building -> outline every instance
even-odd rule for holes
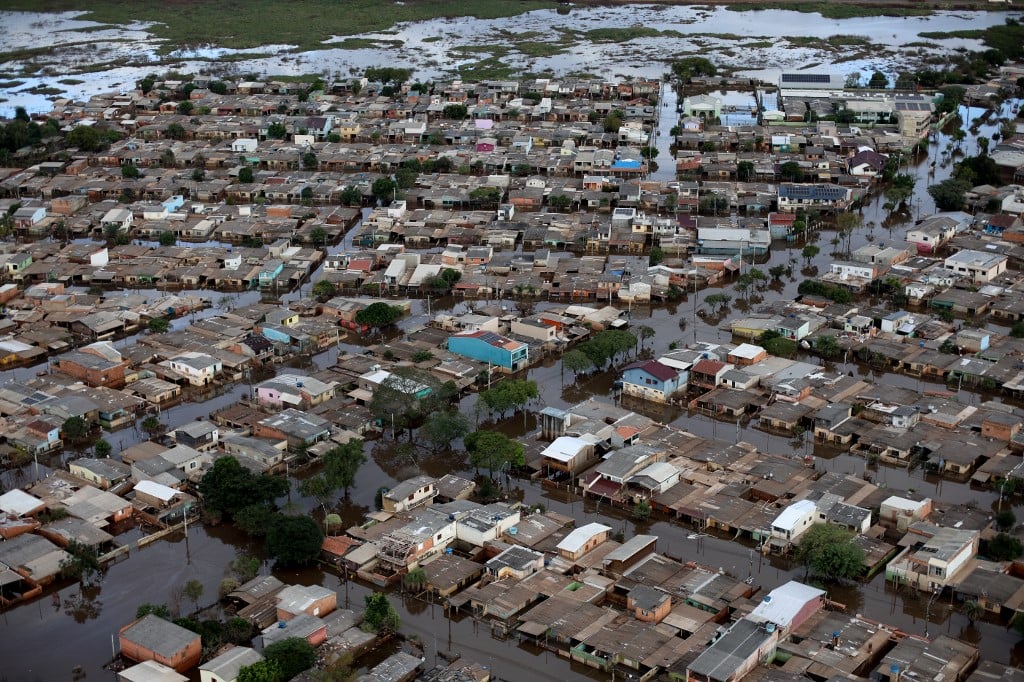
[[[788,547],[813,525],[817,508],[814,502],[810,500],[800,500],[788,505],[772,522],[772,533],[773,543],[783,548]]]
[[[656,360],[648,360],[634,363],[626,367],[622,376],[622,389],[624,394],[651,401],[664,403],[669,402],[674,395],[685,388],[685,374],[674,368],[662,364]]]
[[[595,457],[595,449],[593,443],[583,438],[572,436],[559,436],[541,452],[543,466],[550,471],[577,474],[586,469],[593,461]]]
[[[211,384],[217,375],[223,371],[222,361],[205,353],[190,351],[171,358],[161,363],[184,377],[192,386],[205,386]]]
[[[560,556],[571,561],[575,561],[607,540],[612,528],[601,523],[590,523],[572,531],[560,542],[555,546]]]
[[[330,437],[331,429],[330,422],[318,416],[297,410],[290,407],[280,413],[263,419],[253,425],[253,437],[287,440],[289,449],[298,450]]]
[[[323,617],[337,609],[337,592],[318,585],[289,585],[276,594],[277,604],[277,620],[282,621],[289,621],[303,613],[313,616]]]
[[[780,636],[784,637],[801,626],[807,619],[821,609],[824,605],[825,591],[796,581],[790,581],[772,590],[753,610],[747,618],[756,622],[774,624],[780,632]]]
[[[431,477],[423,476],[419,476],[402,482],[382,494],[382,502],[383,510],[390,513],[403,512],[430,503],[437,494],[437,481]]]
[[[139,663],[118,672],[117,677],[118,682],[188,682],[189,678],[162,664],[151,660]]]
[[[180,673],[187,671],[195,667],[200,661],[202,653],[201,639],[199,635],[150,613],[122,628],[119,634],[120,649],[122,656],[137,662],[152,660],[165,665]]]
[[[944,262],[945,267],[968,278],[975,283],[987,282],[1006,271],[1008,259],[1005,255],[965,249],[946,258]]]
[[[852,200],[852,189],[831,184],[804,184],[780,183],[778,190],[778,199],[779,211],[785,213],[795,212],[800,209],[830,211],[837,212],[847,210]]]
[[[956,582],[959,573],[968,566],[970,561],[978,552],[980,533],[975,530],[941,527],[925,523],[910,525],[908,536],[920,540],[907,548],[886,566],[886,580],[898,580],[923,591],[940,591],[949,584]]]
[[[729,630],[706,649],[687,667],[687,682],[736,682],[762,663],[767,663],[773,655],[779,639],[779,632],[773,623],[761,623],[742,617],[732,625]]]
[[[202,420],[188,422],[174,429],[174,438],[177,443],[199,451],[215,449],[219,441],[219,427],[211,421]]]
[[[256,386],[256,396],[259,404],[277,407],[287,406],[302,407],[316,406],[334,397],[337,387],[337,382],[326,383],[312,377],[292,374],[280,374],[261,383]]]
[[[477,360],[502,369],[508,372],[515,372],[528,367],[528,346],[524,343],[512,340],[506,337],[488,331],[478,331],[455,334],[448,338],[447,348],[450,352]]]
[[[263,660],[263,656],[251,648],[242,646],[234,646],[218,656],[201,665],[199,669],[201,682],[236,682],[241,668],[252,665]]]

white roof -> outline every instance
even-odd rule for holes
[[[590,523],[586,525],[575,529],[564,538],[556,547],[556,549],[572,553],[579,551],[591,538],[598,534],[611,531],[611,527],[598,523]]]
[[[777,527],[786,530],[795,530],[798,522],[808,514],[813,514],[816,509],[816,504],[810,500],[800,500],[786,507],[772,522],[773,527]]]
[[[796,581],[790,581],[771,591],[757,607],[750,613],[750,620],[771,622],[783,628],[788,627],[806,604],[825,595],[825,591]]]
[[[562,462],[568,462],[580,452],[589,445],[588,441],[578,437],[566,436],[561,436],[556,439],[541,452],[542,456]]]
[[[738,357],[753,359],[765,352],[763,348],[754,344],[742,343],[728,354]]]
[[[881,506],[908,511],[914,511],[926,505],[930,500],[927,498],[921,501],[914,501],[909,499],[896,496],[891,496],[881,503]]]
[[[118,679],[127,682],[188,682],[188,677],[177,673],[174,669],[151,660],[137,664],[118,673]]]
[[[165,502],[169,501],[181,492],[170,487],[151,480],[143,480],[135,485],[134,490],[145,494]]]
[[[263,660],[263,656],[251,648],[242,646],[235,646],[200,666],[200,670],[209,672],[224,680],[236,680],[242,667],[252,665]]]
[[[18,489],[14,489],[6,493],[0,495],[0,512],[17,516],[23,516],[42,507],[44,503],[36,497]]]

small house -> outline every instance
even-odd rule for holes
[[[250,666],[264,660],[262,655],[251,648],[242,646],[234,646],[221,654],[201,665],[199,669],[201,682],[236,682],[242,667]]]
[[[437,494],[437,480],[427,476],[417,476],[417,477],[401,482],[382,495],[383,510],[390,513],[403,512],[431,502]]]
[[[122,628],[119,634],[121,656],[137,662],[152,660],[165,665],[180,673],[194,668],[201,660],[202,651],[200,635],[150,613]]]
[[[449,352],[471,358],[509,372],[515,372],[526,368],[528,364],[528,346],[524,343],[510,339],[492,332],[478,331],[455,334],[448,338],[447,348]]]
[[[612,528],[603,524],[593,522],[575,529],[555,546],[560,556],[571,561],[575,561],[607,540]]]

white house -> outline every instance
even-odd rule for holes
[[[801,500],[788,505],[772,522],[772,537],[781,541],[783,545],[790,544],[814,524],[816,509],[816,504],[810,500]]]
[[[232,141],[231,146],[232,152],[240,154],[250,153],[257,151],[258,145],[258,141],[254,138],[240,138]]]
[[[133,219],[133,215],[130,210],[123,208],[116,208],[108,210],[101,220],[101,223],[104,228],[116,226],[119,231],[127,232],[131,227]]]
[[[606,540],[612,529],[606,525],[598,523],[590,523],[575,529],[556,545],[556,549],[561,556],[573,560],[577,559],[598,546]]]
[[[204,353],[191,351],[176,356],[161,363],[184,377],[191,385],[198,386],[209,385],[223,370],[222,362],[216,358]]]
[[[1008,258],[1003,254],[973,250],[963,250],[946,258],[944,262],[945,267],[968,277],[975,283],[986,282],[990,281],[1002,273],[1006,271]]]

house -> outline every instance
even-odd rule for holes
[[[521,580],[543,569],[545,558],[543,554],[524,547],[514,545],[509,547],[485,563],[485,570],[489,576],[496,580],[511,578],[515,580]]]
[[[907,539],[914,543],[892,560],[886,567],[886,579],[902,582],[923,591],[931,592],[956,582],[962,569],[966,568],[978,551],[980,534],[977,530],[941,527],[925,523],[918,523],[909,525]]]
[[[68,463],[70,473],[91,483],[103,490],[107,490],[130,477],[131,473],[130,467],[116,460],[111,459],[81,458]]]
[[[268,627],[261,632],[262,641],[264,649],[268,646],[276,642],[291,638],[299,638],[304,639],[314,646],[318,646],[326,640],[327,634],[327,623],[320,618],[304,613],[302,613],[287,621],[280,621]]]
[[[633,363],[625,368],[622,377],[622,389],[624,394],[651,401],[664,403],[669,402],[674,395],[685,388],[685,374],[674,368],[660,363],[656,360],[647,360]]]
[[[70,559],[70,555],[61,548],[40,535],[26,533],[0,542],[0,572],[6,583],[0,587],[0,594],[6,599],[10,597],[15,599],[43,585],[47,585],[59,576],[62,570],[62,563]]]
[[[790,504],[771,522],[773,543],[780,547],[785,548],[789,546],[795,541],[814,524],[815,514],[817,508],[814,502],[810,500],[800,500]]]
[[[313,377],[291,374],[278,374],[277,376],[262,382],[256,386],[256,397],[259,404],[280,407],[285,405],[310,407],[318,405],[334,397],[337,389],[337,382],[325,383]]]
[[[106,212],[101,219],[101,225],[104,230],[108,229],[115,230],[119,232],[128,232],[132,226],[133,218],[133,214],[131,210],[124,208],[113,208]]]
[[[641,584],[633,587],[627,595],[627,610],[632,611],[636,619],[643,622],[660,623],[672,610],[672,599],[669,594],[661,590]]]
[[[570,474],[577,474],[583,471],[592,463],[595,456],[594,444],[590,441],[579,437],[571,436],[559,436],[541,452],[543,465],[548,471],[564,472]]]
[[[263,656],[251,648],[242,646],[235,646],[203,664],[199,668],[201,682],[236,682],[241,668],[252,665],[263,660]]]
[[[437,494],[437,480],[427,476],[419,476],[402,482],[382,494],[383,511],[392,513],[403,512],[430,503]]]
[[[718,638],[695,659],[686,669],[686,678],[688,682],[736,682],[762,663],[767,663],[773,656],[779,637],[779,632],[774,626],[770,626],[742,617],[734,623],[725,634]]]
[[[160,363],[183,376],[192,386],[205,386],[211,384],[217,375],[223,371],[222,361],[206,353],[191,351],[180,354]]]
[[[138,663],[117,673],[117,682],[188,682],[189,678],[162,664],[151,660]]]
[[[805,210],[846,211],[850,204],[852,199],[852,189],[831,184],[806,184],[780,183],[778,190],[778,207],[780,212],[790,213],[801,209]]]
[[[824,605],[825,591],[796,581],[792,580],[770,591],[748,616],[750,620],[761,623],[773,623],[780,632],[780,637],[785,637],[792,631],[797,629],[810,617],[819,611]]]
[[[186,446],[198,451],[204,451],[217,448],[219,440],[219,427],[211,421],[202,420],[185,423],[174,430],[173,435],[176,443]]]
[[[225,453],[234,456],[243,462],[243,458],[257,464],[264,471],[270,471],[282,463],[289,444],[286,439],[265,439],[246,436],[230,436],[221,441],[221,446]]]
[[[515,372],[526,368],[528,364],[528,346],[524,343],[487,331],[457,333],[448,338],[447,351],[474,359],[502,369],[508,372]]]
[[[337,592],[318,585],[289,585],[277,593],[277,620],[282,621],[288,621],[303,613],[313,616],[322,617],[334,611],[337,607]]]
[[[200,635],[150,613],[120,629],[119,640],[121,655],[131,660],[139,662],[152,660],[172,668],[180,673],[190,670],[200,662],[202,651]]]
[[[934,253],[943,247],[956,235],[959,225],[958,221],[951,217],[938,215],[927,218],[906,233],[906,241],[917,249],[918,254],[924,255]]]
[[[287,440],[289,449],[297,450],[328,438],[331,432],[330,422],[318,416],[297,410],[292,408],[288,408],[280,413],[265,418],[257,422],[253,427],[253,437]]]
[[[106,387],[118,389],[124,386],[126,369],[130,366],[130,362],[122,357],[121,353],[115,349],[110,342],[100,341],[83,347],[79,350],[60,355],[56,362],[58,371],[80,380],[92,387]]]
[[[575,529],[555,546],[560,556],[571,561],[575,561],[607,540],[612,528],[603,524],[593,522]]]
[[[1005,255],[965,249],[958,252],[946,258],[944,262],[945,267],[965,276],[975,283],[989,282],[997,276],[1006,271],[1008,259]]]

